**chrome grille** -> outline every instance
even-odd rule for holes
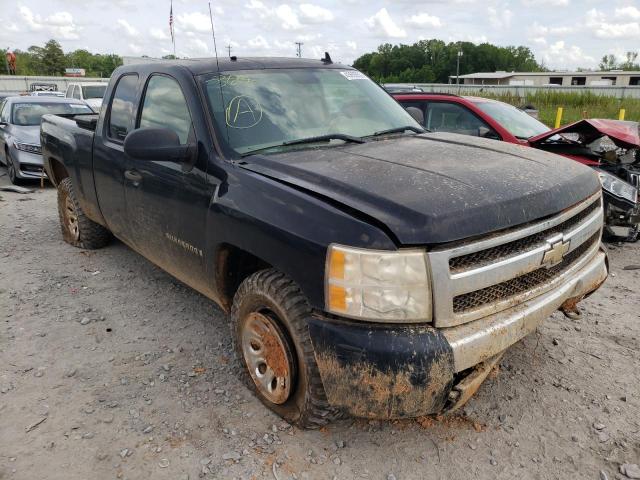
[[[428,252],[433,287],[433,320],[436,327],[449,327],[476,320],[522,303],[563,284],[577,271],[589,262],[597,253],[603,222],[602,193],[598,192],[576,205],[550,218],[491,235],[471,242],[438,248]]]
[[[458,273],[467,270],[480,267],[493,262],[499,259],[503,260],[521,253],[543,244],[550,237],[556,234],[566,232],[574,228],[601,206],[599,202],[594,202],[576,215],[561,223],[548,229],[523,238],[487,249],[450,259],[449,266],[452,273]]]
[[[553,280],[569,268],[600,240],[600,233],[598,232],[577,248],[565,256],[562,262],[555,266],[550,268],[543,267],[528,273],[504,282],[454,297],[453,302],[453,307],[454,313],[459,313],[475,309],[489,303],[499,300],[508,300],[513,297],[538,287]]]

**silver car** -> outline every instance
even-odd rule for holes
[[[94,112],[85,102],[73,99],[52,97],[14,96],[0,100],[0,161],[7,166],[9,178],[14,185],[23,179],[39,179],[46,176],[43,170],[40,141],[40,126],[42,114],[90,114]]]

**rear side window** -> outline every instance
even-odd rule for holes
[[[172,130],[179,136],[181,144],[187,144],[192,125],[191,119],[185,98],[177,81],[169,77],[158,75],[153,75],[148,82],[141,114],[139,127],[166,128]]]
[[[108,127],[108,136],[114,140],[122,142],[128,133],[133,127],[135,106],[136,92],[138,81],[138,77],[136,74],[124,75],[118,82],[113,98],[110,111]]]
[[[77,99],[81,99],[80,91],[80,87],[79,86],[75,86],[74,89],[72,96],[73,98]]]
[[[479,127],[491,128],[487,124],[477,117],[466,108],[457,104],[445,102],[429,102],[425,125],[427,129],[436,132],[449,132],[475,136],[479,136]]]
[[[74,87],[73,85],[69,85],[66,91],[65,97],[70,98],[72,96],[72,92]]]

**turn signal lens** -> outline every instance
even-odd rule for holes
[[[328,250],[326,274],[326,307],[329,312],[348,317],[389,322],[418,322],[431,320],[431,293],[425,252],[420,250],[381,251],[352,248],[333,244]]]

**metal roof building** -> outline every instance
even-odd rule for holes
[[[575,72],[564,71],[544,72],[509,72],[503,71],[474,73],[459,76],[460,84],[469,85],[503,85],[526,86],[550,86],[554,85],[561,86],[640,86],[640,71],[631,71],[613,70],[598,72],[591,71]],[[456,76],[452,75],[449,83],[456,83]]]

